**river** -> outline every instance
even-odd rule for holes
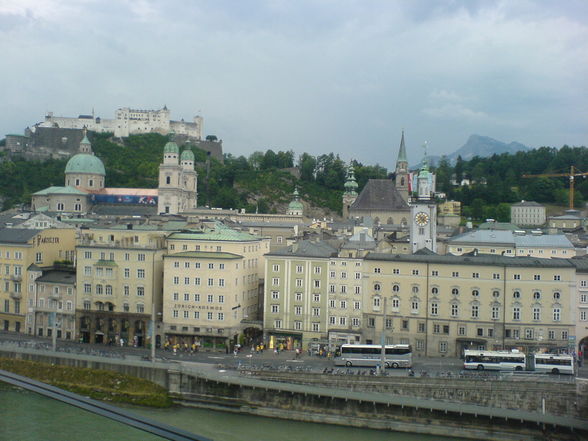
[[[298,422],[199,409],[178,407],[167,409],[155,409],[123,406],[136,413],[166,423],[209,438],[215,441],[403,441],[456,441],[460,439],[406,433],[352,428],[330,425]],[[0,383],[0,440],[37,441],[104,441],[153,441],[163,439],[156,436],[37,394]]]

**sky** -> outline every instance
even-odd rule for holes
[[[504,142],[516,141],[531,147],[588,144],[588,3],[584,0],[538,1],[446,0],[269,0],[265,1],[135,0],[0,0],[0,138],[41,121],[48,110],[60,117],[95,112],[96,116],[113,119],[116,108],[158,109],[167,104],[174,120],[204,117],[204,132],[222,139],[225,153],[247,156],[258,150],[292,150],[317,155],[333,152],[345,159],[394,168],[403,129],[410,163],[420,162],[426,140],[429,155],[449,154],[463,145],[471,134],[485,135]]]

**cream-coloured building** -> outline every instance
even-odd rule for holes
[[[167,254],[164,260],[163,315],[165,338],[172,343],[195,344],[204,348],[217,348],[228,347],[238,343],[241,334],[245,340],[256,340],[260,332],[261,323],[257,323],[260,307],[260,279],[263,280],[264,254],[269,251],[270,240],[234,230],[219,224],[214,229],[201,231],[174,232],[167,237]]]
[[[32,306],[28,308],[27,317],[27,322],[32,329],[32,334],[42,337],[52,337],[55,330],[57,339],[71,340],[76,338],[75,325],[76,285],[76,273],[73,267],[57,267],[45,269],[38,268],[39,273],[35,280],[35,290]],[[30,268],[31,274],[36,269]]]
[[[76,309],[77,321],[76,328],[81,341],[93,343],[119,342],[123,339],[124,344],[143,346],[150,342],[151,333],[149,327],[153,317],[158,323],[161,317],[163,265],[163,256],[165,252],[165,232],[149,226],[129,226],[97,227],[84,230],[76,248],[77,256],[77,296]]]
[[[49,228],[41,230],[33,229],[5,228],[0,230],[0,317],[1,329],[8,331],[24,332],[33,333],[32,322],[28,322],[25,328],[25,317],[28,307],[32,307],[35,297],[35,278],[39,276],[38,267],[45,267],[52,266],[57,261],[75,262],[75,228]]]
[[[504,230],[477,229],[446,239],[447,253],[459,256],[475,252],[482,254],[502,255],[510,257],[519,256],[524,256],[540,258],[573,258],[576,254],[575,247],[564,234],[553,234],[547,235]]]
[[[571,261],[576,267],[576,286],[577,292],[575,312],[576,312],[576,319],[575,344],[575,351],[581,351],[584,359],[588,358],[588,354],[585,353],[588,349],[588,257],[579,258],[571,259]]]
[[[546,207],[534,201],[526,201],[522,201],[511,205],[511,223],[523,227],[527,226],[531,227],[544,225],[546,222]]]
[[[264,323],[265,340],[270,344],[284,344],[287,348],[299,345],[306,349],[315,343],[333,347],[342,343],[380,343],[383,333],[387,343],[410,343],[416,356],[460,356],[466,348],[500,349],[505,348],[537,349],[567,348],[576,331],[575,268],[568,259],[543,260],[525,257],[510,258],[501,256],[440,256],[424,250],[412,255],[401,255],[370,253],[363,258],[342,257],[342,252],[324,242],[301,241],[285,249],[266,256]]]

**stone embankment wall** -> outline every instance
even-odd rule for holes
[[[256,378],[274,381],[344,389],[365,392],[376,392],[411,397],[472,404],[491,407],[542,412],[545,405],[545,412],[557,415],[584,417],[588,416],[588,404],[577,397],[577,386],[572,382],[537,381],[537,378],[499,381],[457,378],[400,377],[353,376],[298,374],[283,372],[254,372]],[[588,400],[588,384],[586,387],[585,400]]]

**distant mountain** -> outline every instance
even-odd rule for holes
[[[532,149],[518,142],[505,143],[486,136],[472,134],[468,139],[466,143],[460,148],[454,152],[445,156],[454,164],[457,158],[460,154],[463,160],[471,160],[474,156],[485,157],[489,157],[495,154],[509,153],[513,154],[519,151],[527,151]],[[437,165],[441,157],[439,156],[428,156],[429,165]],[[415,164],[416,167],[421,164]]]
[[[513,154],[519,151],[528,151],[530,148],[518,142],[505,143],[486,136],[475,135],[471,135],[465,144],[458,150],[447,156],[452,161],[456,160],[458,156],[461,156],[463,160],[471,160],[474,156],[485,157],[489,157],[495,154],[499,154],[508,153]]]

